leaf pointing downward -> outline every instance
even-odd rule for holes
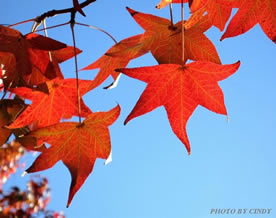
[[[67,206],[69,206],[75,194],[80,188],[90,173],[92,172],[94,164],[97,158],[107,159],[110,153],[111,149],[110,137],[108,128],[118,117],[120,113],[120,107],[118,106],[107,112],[99,112],[90,114],[81,124],[74,122],[65,122],[42,128],[28,134],[52,145],[49,148],[42,152],[32,165],[27,171],[29,173],[48,169],[55,165],[61,159],[71,173],[72,180],[70,190]]]
[[[164,106],[166,110],[172,129],[177,136],[187,148],[188,153],[190,153],[190,144],[186,132],[186,124],[189,118],[197,106],[201,105],[214,112],[222,114],[227,114],[224,102],[223,93],[217,82],[226,78],[234,73],[238,68],[240,64],[239,62],[231,65],[221,65],[209,62],[195,62],[187,64],[183,67],[175,64],[167,64],[155,66],[127,69],[119,69],[117,70],[131,77],[144,81],[148,84],[132,111],[125,120],[125,124],[134,118],[140,116],[149,112],[160,106]]]

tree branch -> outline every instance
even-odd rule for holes
[[[76,12],[75,8],[74,7],[65,9],[57,10],[52,10],[45,13],[39,16],[34,20],[38,23],[42,22],[45,18],[52,17],[59,14],[64,14],[69,13]],[[96,1],[97,0],[87,0],[79,5],[81,6],[79,7],[83,8]]]

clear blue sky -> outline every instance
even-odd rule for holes
[[[119,120],[110,128],[113,154],[113,162],[106,167],[103,160],[97,160],[93,171],[73,200],[69,209],[65,209],[70,183],[70,174],[61,163],[41,174],[48,176],[52,193],[52,199],[48,208],[64,212],[68,218],[199,218],[241,217],[236,215],[210,215],[211,209],[272,208],[272,215],[243,215],[243,217],[270,218],[276,216],[276,180],[275,165],[276,143],[275,139],[276,123],[276,60],[276,45],[269,40],[258,25],[244,35],[219,42],[221,34],[215,27],[206,33],[216,45],[223,64],[229,64],[241,59],[241,66],[238,72],[219,84],[223,90],[230,121],[224,116],[213,113],[199,106],[188,122],[187,130],[193,152],[188,156],[184,146],[172,132],[164,108],[160,107],[152,112],[131,121],[128,125],[124,126],[123,121],[131,110],[145,87],[145,83],[123,76],[117,88],[109,91],[101,89],[112,81],[110,78],[100,87],[85,96],[85,101],[93,111],[103,111],[114,107],[118,101],[122,109]],[[97,2],[84,9],[87,19],[77,15],[77,21],[100,27],[110,33],[118,40],[143,32],[124,8],[128,6],[136,10],[169,18],[168,8],[158,11],[154,8],[159,0],[97,0]],[[71,0],[48,1],[26,0],[1,1],[0,16],[0,23],[10,24],[35,17],[48,10],[71,6]],[[77,46],[84,51],[79,57],[79,66],[84,67],[99,58],[114,43],[108,37],[94,30],[82,27],[77,27]],[[68,26],[48,31],[49,36],[72,45],[70,30]],[[131,62],[128,67],[155,65],[156,61],[148,54]],[[61,66],[66,77],[73,77],[74,68],[73,61],[69,61]],[[46,20],[49,26],[66,21],[70,18],[66,15]],[[97,70],[81,72],[80,77],[84,79],[92,79],[96,74]],[[16,27],[24,33],[28,33],[31,27],[30,23]],[[23,184],[28,177],[22,179],[19,174],[12,178],[14,183]],[[174,7],[175,20],[179,19],[180,9],[178,5]],[[27,166],[31,164],[33,157],[27,157]]]

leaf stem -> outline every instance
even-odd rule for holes
[[[15,26],[29,22],[32,22],[36,20],[34,19],[28,19],[30,20],[26,20],[13,24],[7,26],[10,27],[11,27]]]
[[[46,23],[46,19],[45,19],[41,22],[43,23],[44,33],[45,37],[48,37],[47,28]],[[49,57],[50,62],[52,62],[52,56],[51,51],[48,51]]]
[[[40,29],[31,31],[30,33],[37,32],[39,32],[51,29],[63,26],[71,23],[69,22],[65,22],[67,23],[64,23],[52,26],[45,28]]]
[[[77,23],[74,23],[79,25],[88,27],[102,32],[111,38],[115,43],[116,45],[118,43],[116,39],[109,33],[106,31],[95,26],[90,25],[76,22]]]
[[[75,67],[76,77],[76,84],[77,92],[78,108],[78,112],[79,122],[81,125],[81,104],[80,99],[81,101],[79,86],[79,81],[78,68],[77,57],[76,44],[74,28],[75,22],[75,17],[76,11],[75,11],[71,13],[71,18],[70,25],[72,34],[74,50]]]
[[[181,24],[182,29],[181,27],[182,35],[182,65],[184,68],[185,60],[185,39],[184,35],[185,37],[184,33],[185,35],[184,30],[185,32],[184,25],[184,4],[183,0],[181,0],[181,18],[182,26]]]
[[[171,27],[175,26],[174,25],[173,18],[172,3],[171,2],[169,5],[170,13]]]

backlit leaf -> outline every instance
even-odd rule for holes
[[[118,106],[107,112],[99,112],[90,114],[82,123],[70,122],[65,122],[42,128],[30,133],[30,136],[36,137],[38,140],[42,140],[52,145],[47,150],[43,151],[27,171],[28,172],[35,172],[48,169],[55,165],[61,159],[71,173],[72,182],[71,183],[67,207],[69,206],[76,192],[77,192],[93,169],[94,164],[97,158],[107,159],[111,150],[111,145],[108,127],[117,119],[120,113],[120,107]]]

